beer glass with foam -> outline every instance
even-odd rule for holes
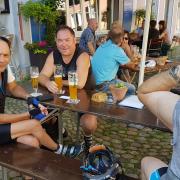
[[[33,96],[38,96],[43,94],[39,93],[38,92],[38,85],[39,71],[38,67],[34,66],[32,66],[31,68],[30,66],[30,71],[31,79],[32,87],[34,91],[34,92],[30,94]]]
[[[77,72],[75,71],[69,71],[68,74],[69,91],[70,95],[70,101],[72,102],[76,102],[78,101],[77,94],[78,77]]]
[[[62,65],[58,64],[59,65],[55,65],[54,74],[54,80],[57,85],[58,89],[58,93],[56,94],[62,94],[62,89],[63,85],[62,78],[63,73],[63,69]]]

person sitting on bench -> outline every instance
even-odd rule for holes
[[[73,158],[79,155],[82,151],[81,145],[71,146],[64,146],[53,141],[50,137],[42,127],[38,119],[44,116],[48,113],[46,108],[40,104],[38,102],[34,97],[34,99],[21,87],[17,84],[9,66],[8,65],[10,61],[10,44],[8,40],[4,37],[0,37],[0,145],[9,143],[14,142],[19,142],[28,145],[36,147],[40,147],[42,145],[55,152],[55,153],[65,155]],[[4,113],[6,93],[6,88],[13,96],[21,98],[27,99],[29,105],[32,104],[36,107],[27,112],[19,114],[6,114]],[[32,119],[29,119],[31,115]]]
[[[144,157],[141,163],[142,180],[180,180],[180,154],[179,156],[180,148],[180,99],[179,95],[169,92],[171,88],[175,87],[180,81],[180,65],[177,66],[173,67],[166,72],[164,72],[153,77],[144,82],[140,87],[138,91],[138,96],[141,101],[152,111],[152,113],[156,115],[158,119],[160,119],[169,129],[173,131],[173,137],[172,141],[173,151],[171,160],[169,166],[160,160],[156,158],[152,157]]]

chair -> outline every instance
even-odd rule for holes
[[[161,52],[162,43],[163,43],[162,39],[150,39],[147,52],[147,56],[152,57],[159,57]]]

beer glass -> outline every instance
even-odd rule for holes
[[[62,89],[63,85],[62,78],[63,73],[63,69],[62,65],[58,64],[60,65],[55,65],[54,72],[54,80],[57,85],[58,89],[58,93],[56,94],[62,94],[63,93]]]
[[[70,100],[73,104],[74,103],[78,102],[77,93],[78,78],[77,72],[75,71],[69,71],[68,74],[69,91],[70,95]]]
[[[42,93],[38,93],[38,83],[39,71],[38,67],[34,66],[32,66],[31,68],[30,66],[30,71],[31,79],[32,87],[34,91],[35,92],[31,93],[31,96],[37,97],[36,96],[42,95]]]

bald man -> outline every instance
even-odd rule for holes
[[[88,27],[83,31],[80,38],[79,47],[83,49],[91,56],[93,55],[96,49],[95,33],[96,29],[97,31],[98,25],[98,24],[96,19],[89,19],[88,23]]]

